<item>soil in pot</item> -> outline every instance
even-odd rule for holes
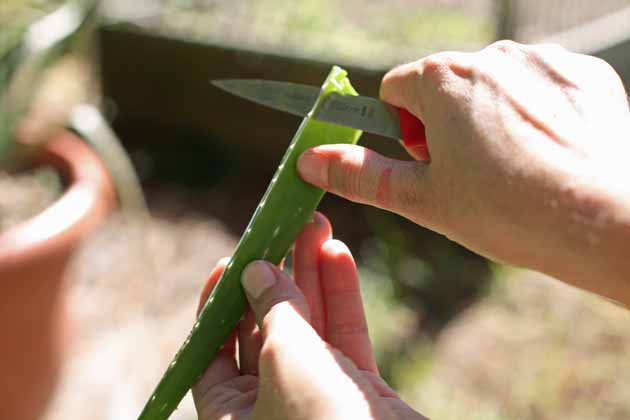
[[[57,172],[52,167],[43,167],[17,174],[11,174],[4,172],[0,172],[0,213],[0,233],[36,215],[51,205],[61,194],[63,186],[61,179]]]

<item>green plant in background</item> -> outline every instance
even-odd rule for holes
[[[247,306],[246,298],[240,283],[241,274],[246,265],[255,260],[262,259],[278,264],[285,256],[303,227],[312,217],[314,211],[324,195],[324,191],[303,182],[297,174],[296,165],[298,156],[307,149],[321,144],[342,143],[355,144],[361,135],[361,131],[315,120],[311,117],[317,114],[326,96],[333,92],[356,95],[343,69],[334,66],[322,86],[320,95],[308,116],[302,122],[288,148],[268,188],[255,212],[219,282],[209,298],[190,334],[178,352],[140,415],[141,420],[163,420],[169,417],[186,393],[207,367],[241,318]]]
[[[399,0],[391,3],[374,0],[306,0],[288,3],[284,0],[255,0],[199,2],[166,0],[163,15],[141,25],[172,35],[229,45],[238,48],[248,48],[316,59],[323,61],[340,61],[368,68],[380,69],[411,60],[440,49],[467,49],[476,48],[495,39],[495,17],[490,13],[479,13],[483,6],[458,2],[457,6],[441,1]]]
[[[87,104],[80,104],[74,108],[70,117],[69,126],[75,131],[88,143],[101,159],[108,169],[117,193],[117,197],[122,211],[131,211],[138,215],[148,215],[148,209],[140,183],[131,161],[117,136],[97,107]]]
[[[392,284],[393,292],[397,300],[414,310],[423,319],[423,334],[433,337],[464,309],[485,295],[492,281],[492,277],[487,262],[464,248],[453,243],[441,235],[424,230],[392,213],[377,209],[365,209],[364,213],[371,231],[374,235],[368,255],[364,256],[364,262],[370,269],[383,274]]]
[[[85,34],[86,30],[97,17],[99,0],[76,0],[63,2],[59,0],[35,1],[10,0],[0,6],[0,76],[0,169],[12,169],[20,166],[38,144],[25,145],[16,141],[15,132],[18,125],[26,116],[43,80],[49,71],[68,55]],[[77,107],[71,111],[67,121],[44,121],[48,124],[65,124],[78,133],[98,154],[109,171],[115,186],[122,209],[146,213],[147,208],[139,182],[127,154],[104,118],[95,106],[72,104]]]
[[[53,66],[59,59],[65,55],[95,12],[98,4],[97,0],[81,0],[68,3],[57,8],[29,25],[23,23],[27,18],[18,19],[17,23],[4,22],[0,45],[0,166],[11,166],[18,160],[20,151],[14,139],[13,133],[18,123],[24,116],[46,70]],[[12,1],[4,5],[6,16],[18,15],[18,10],[28,9],[29,2]],[[54,1],[45,3],[50,9],[58,3]]]

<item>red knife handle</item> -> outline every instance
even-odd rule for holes
[[[430,157],[426,140],[425,126],[421,121],[407,110],[403,108],[398,108],[402,140],[404,145],[415,158],[422,161],[429,161]]]

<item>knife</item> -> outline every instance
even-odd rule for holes
[[[422,160],[430,160],[426,140],[425,127],[421,121],[404,108],[397,108],[377,99],[364,96],[343,95],[336,93],[331,93],[326,98],[319,111],[313,118],[318,120],[354,128],[396,140],[401,139],[406,148],[414,149],[414,154]],[[210,81],[213,85],[223,90],[240,97],[268,107],[299,116],[304,117],[310,112],[320,93],[320,88],[308,85],[268,80],[244,79],[223,79]]]

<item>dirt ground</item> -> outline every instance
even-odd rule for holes
[[[434,350],[431,370],[420,380],[411,377],[412,384],[403,393],[417,408],[426,408],[430,418],[448,420],[462,419],[543,420],[561,419],[582,420],[622,420],[630,418],[630,312],[625,308],[563,284],[543,275],[527,271],[504,270],[491,295],[468,310],[442,332]]]
[[[55,171],[49,168],[41,168],[36,170],[18,174],[9,174],[0,170],[0,232],[16,225],[39,213],[50,205],[60,196],[61,188],[61,181]]]
[[[429,350],[422,346],[410,352],[395,364],[393,378],[402,395],[415,407],[435,419],[500,420],[594,419],[623,420],[630,416],[630,312],[535,273],[500,269],[492,292],[449,324]],[[95,420],[134,419],[193,323],[200,287],[215,261],[231,252],[236,242],[218,222],[189,214],[176,220],[159,215],[151,223],[114,218],[88,241],[75,262],[69,304],[74,325],[72,345],[58,393],[46,420],[66,420],[70,418],[89,418]],[[401,326],[397,307],[378,308],[384,297],[377,293],[367,296],[368,319],[384,318]],[[191,399],[187,397],[173,417],[180,420],[196,419]],[[372,324],[379,355],[387,350],[389,338],[380,339],[380,319]],[[401,334],[389,327],[391,335]]]
[[[189,217],[177,222],[157,218],[152,221],[113,219],[85,244],[75,261],[68,300],[72,322],[72,341],[69,345],[68,360],[54,401],[45,420],[89,419],[96,420],[115,420],[136,418],[160,377],[194,322],[199,291],[216,260],[231,254],[236,239],[227,234],[219,223],[198,218]],[[196,419],[191,400],[187,398],[172,419]]]

